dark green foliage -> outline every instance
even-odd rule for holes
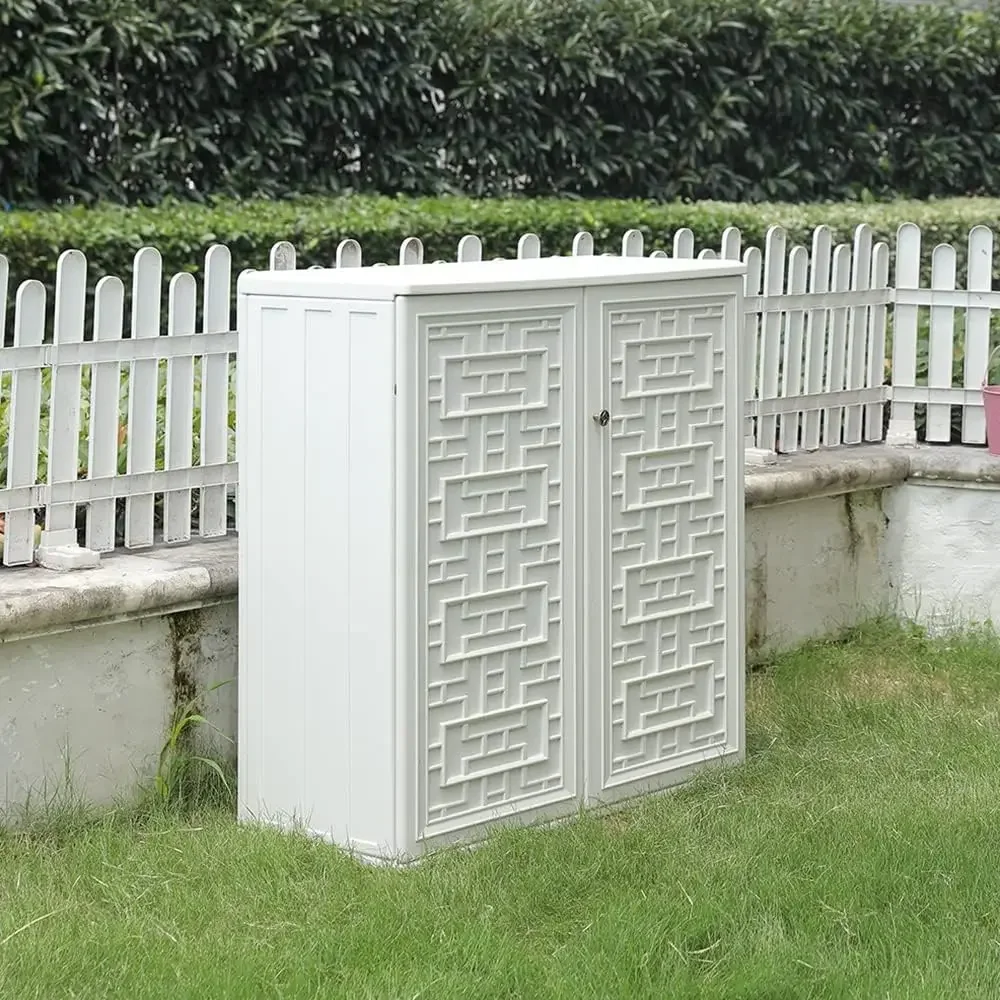
[[[0,0],[0,197],[20,207],[69,200],[155,203],[164,197],[281,197],[310,192],[518,194],[744,201],[941,196],[990,192],[1000,187],[1000,12],[966,14],[937,4],[916,6],[856,0],[256,0]]]
[[[411,160],[428,159],[419,137],[434,119],[429,98],[432,18],[429,0],[257,0],[248,5],[211,0],[0,0],[0,197],[16,205],[67,199],[154,203],[164,196],[201,197],[208,193],[275,195],[299,190],[406,189],[397,179],[414,173]]]

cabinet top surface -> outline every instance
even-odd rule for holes
[[[627,257],[579,256],[530,259],[376,267],[312,269],[288,271],[255,271],[240,275],[238,291],[246,295],[328,298],[390,299],[402,295],[422,295],[511,290],[536,290],[630,283],[640,283],[740,276],[745,273],[745,265],[735,261]]]

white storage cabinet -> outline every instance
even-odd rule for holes
[[[498,819],[551,817],[679,783],[708,761],[743,755],[742,440],[737,328],[743,305],[740,263],[608,257],[577,257],[495,262],[246,273],[239,284],[239,798],[242,817],[301,826],[372,859],[404,859],[451,841],[474,839]]]

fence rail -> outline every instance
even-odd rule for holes
[[[193,274],[177,274],[164,286],[160,254],[147,246],[135,255],[129,290],[118,276],[103,277],[88,296],[87,261],[78,249],[59,256],[51,325],[45,287],[32,279],[21,284],[8,309],[8,262],[0,255],[0,333],[12,312],[13,345],[0,347],[0,508],[4,566],[32,562],[39,511],[52,538],[78,528],[84,546],[99,552],[150,547],[157,540],[173,543],[225,535],[232,526],[232,495],[238,480],[235,458],[233,276],[229,249],[216,245],[207,250],[201,288]],[[969,232],[965,286],[959,288],[956,247],[939,245],[930,254],[929,285],[925,285],[920,229],[905,223],[896,237],[894,280],[890,285],[891,248],[861,224],[851,244],[835,245],[827,226],[815,229],[810,247],[788,247],[784,229],[771,227],[763,248],[743,246],[739,230],[725,229],[720,247],[697,250],[694,233],[684,228],[674,235],[671,251],[653,250],[654,257],[742,260],[747,266],[744,324],[745,442],[748,447],[789,452],[875,440],[985,443],[981,393],[1000,304],[1000,292],[993,289],[993,232],[981,225]],[[298,257],[292,244],[280,241],[270,251],[270,269],[295,269]],[[339,244],[334,265],[363,267],[362,247],[350,238]],[[400,244],[398,266],[424,263],[424,247],[416,237]],[[485,247],[470,234],[457,243],[457,261],[482,261]],[[646,254],[642,233],[632,229],[622,238],[622,256]],[[543,254],[538,236],[526,233],[519,241],[518,257],[535,259]],[[571,245],[574,256],[593,255],[594,238],[580,232]],[[126,297],[131,311],[126,333]]]

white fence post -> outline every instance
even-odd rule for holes
[[[745,411],[758,400],[757,368],[760,316],[755,309],[747,308],[744,315],[742,348],[743,352],[742,379]],[[758,248],[749,246],[744,253],[743,260],[746,270],[744,286],[746,299],[757,298],[761,293],[762,255]],[[751,464],[763,462],[771,453],[769,449],[757,447],[756,427],[760,425],[752,415],[744,416],[744,448],[746,461]]]
[[[951,389],[953,380],[954,337],[955,329],[955,307],[945,304],[932,304],[930,311],[930,325],[928,349],[928,389]],[[932,255],[931,291],[954,291],[956,284],[956,253],[953,245],[943,244],[934,248]],[[928,401],[926,416],[926,441],[931,442],[949,442],[951,435],[951,403]]]
[[[171,357],[167,366],[164,457],[164,468],[168,470],[190,468],[193,459],[194,389],[194,355]],[[179,273],[170,280],[168,296],[168,337],[193,336],[196,330],[197,284],[193,274]],[[192,492],[189,488],[165,492],[163,504],[163,539],[165,543],[185,542],[191,539],[192,503]]]
[[[0,254],[0,348],[3,348],[6,326],[6,321],[7,301],[9,286],[9,264],[7,259],[4,255]]]
[[[10,425],[8,433],[8,490],[35,486],[38,468],[42,375],[41,366],[33,367],[26,365],[14,371],[10,403]],[[15,301],[14,348],[42,347],[45,330],[45,288],[39,280],[28,280],[19,287]],[[6,510],[3,561],[6,566],[28,565],[33,562],[35,545],[34,518],[34,503],[25,505],[22,500],[16,508]]]
[[[849,390],[860,390],[865,386],[867,362],[870,316],[870,307],[862,303],[851,306],[849,317],[849,329],[847,347],[845,388]],[[851,273],[851,292],[866,293],[870,287],[872,267],[872,230],[867,224],[856,226],[853,249]],[[863,433],[863,406],[859,403],[848,405],[845,411],[844,444],[856,444],[861,442]]]
[[[118,457],[124,429],[120,422],[121,366],[118,360],[96,362],[91,367],[91,375],[87,473],[90,480],[109,479],[118,474]],[[124,284],[119,277],[104,276],[95,289],[94,314],[94,341],[97,348],[122,340],[124,315]],[[87,512],[86,547],[95,551],[109,552],[114,550],[116,539],[116,501],[112,497],[90,501]]]
[[[52,368],[48,418],[49,424],[47,481],[50,487],[58,483],[76,482],[80,471],[80,419],[82,376],[82,365],[78,363],[57,364]],[[86,314],[87,262],[79,250],[67,250],[61,254],[57,264],[55,295],[54,335],[53,342],[56,348],[83,343]],[[36,554],[37,561],[43,566],[53,569],[86,568],[98,564],[100,553],[81,547],[78,542],[75,503],[50,503],[46,506],[45,525]]]
[[[766,234],[763,270],[763,292],[764,312],[761,325],[761,338],[759,382],[759,392],[761,400],[771,400],[778,396],[781,353],[782,313],[778,308],[784,290],[786,235],[784,229],[778,226],[771,226]],[[774,451],[776,444],[777,418],[774,414],[759,417],[757,434],[758,446],[770,451]]]
[[[837,301],[844,304],[835,306],[831,311],[831,319],[826,366],[826,392],[842,394],[846,386],[846,357],[849,307],[846,302],[844,294],[849,290],[851,271],[851,248],[844,243],[834,247],[831,272],[831,291],[837,295]],[[824,420],[823,444],[828,447],[840,445],[843,439],[843,405],[835,405],[827,409]]]
[[[782,362],[781,397],[797,396],[802,395],[803,340],[805,313],[799,308],[787,313]],[[790,251],[788,262],[788,295],[804,295],[807,289],[808,275],[808,252],[805,247],[797,246]],[[779,449],[785,454],[799,450],[800,413],[782,413],[780,425]]]
[[[201,356],[201,463],[203,467],[221,465],[227,462],[229,450],[229,354],[214,352]],[[216,244],[206,251],[202,327],[203,334],[223,333],[230,329],[231,257],[229,248]],[[203,486],[200,495],[199,533],[202,538],[222,537],[228,532],[227,489],[224,485]]]
[[[869,357],[866,385],[870,388],[885,386],[886,336],[888,310],[886,304],[874,305],[870,312]],[[887,243],[881,242],[874,247],[872,258],[871,277],[871,289],[881,291],[888,288],[890,250]],[[866,405],[865,441],[881,441],[883,434],[884,402],[877,402]]]
[[[127,470],[130,475],[154,473],[156,454],[158,378],[158,361],[154,359],[132,360],[129,377],[127,440]],[[162,260],[158,250],[147,246],[136,253],[133,268],[131,338],[136,341],[157,338],[160,333]],[[126,501],[125,528],[125,546],[129,549],[148,548],[154,544],[154,495],[151,490],[131,494]]]
[[[918,289],[920,284],[921,230],[913,223],[905,223],[897,230],[895,280],[894,284],[897,298],[893,316],[892,375],[893,396],[886,442],[892,445],[908,445],[916,443],[915,403],[895,398],[898,390],[915,387],[918,343],[918,305],[900,300],[906,291]]]
[[[816,305],[808,310],[805,332],[805,366],[804,381],[806,394],[820,399],[823,391],[829,312],[824,306]],[[830,286],[832,250],[832,234],[828,226],[819,226],[814,230],[812,243],[808,294],[819,300],[826,296]],[[807,410],[803,423],[803,449],[811,451],[819,449],[821,427],[824,411],[819,405]]]
[[[967,275],[967,288],[970,293],[969,306],[966,313],[964,384],[965,389],[978,390],[988,376],[987,368],[990,350],[990,330],[991,312],[988,302],[983,306],[981,293],[988,293],[992,290],[993,268],[993,231],[985,226],[976,226],[970,232],[968,242]],[[970,407],[965,405],[962,411],[962,442],[982,444],[986,441],[985,415],[982,407]]]

